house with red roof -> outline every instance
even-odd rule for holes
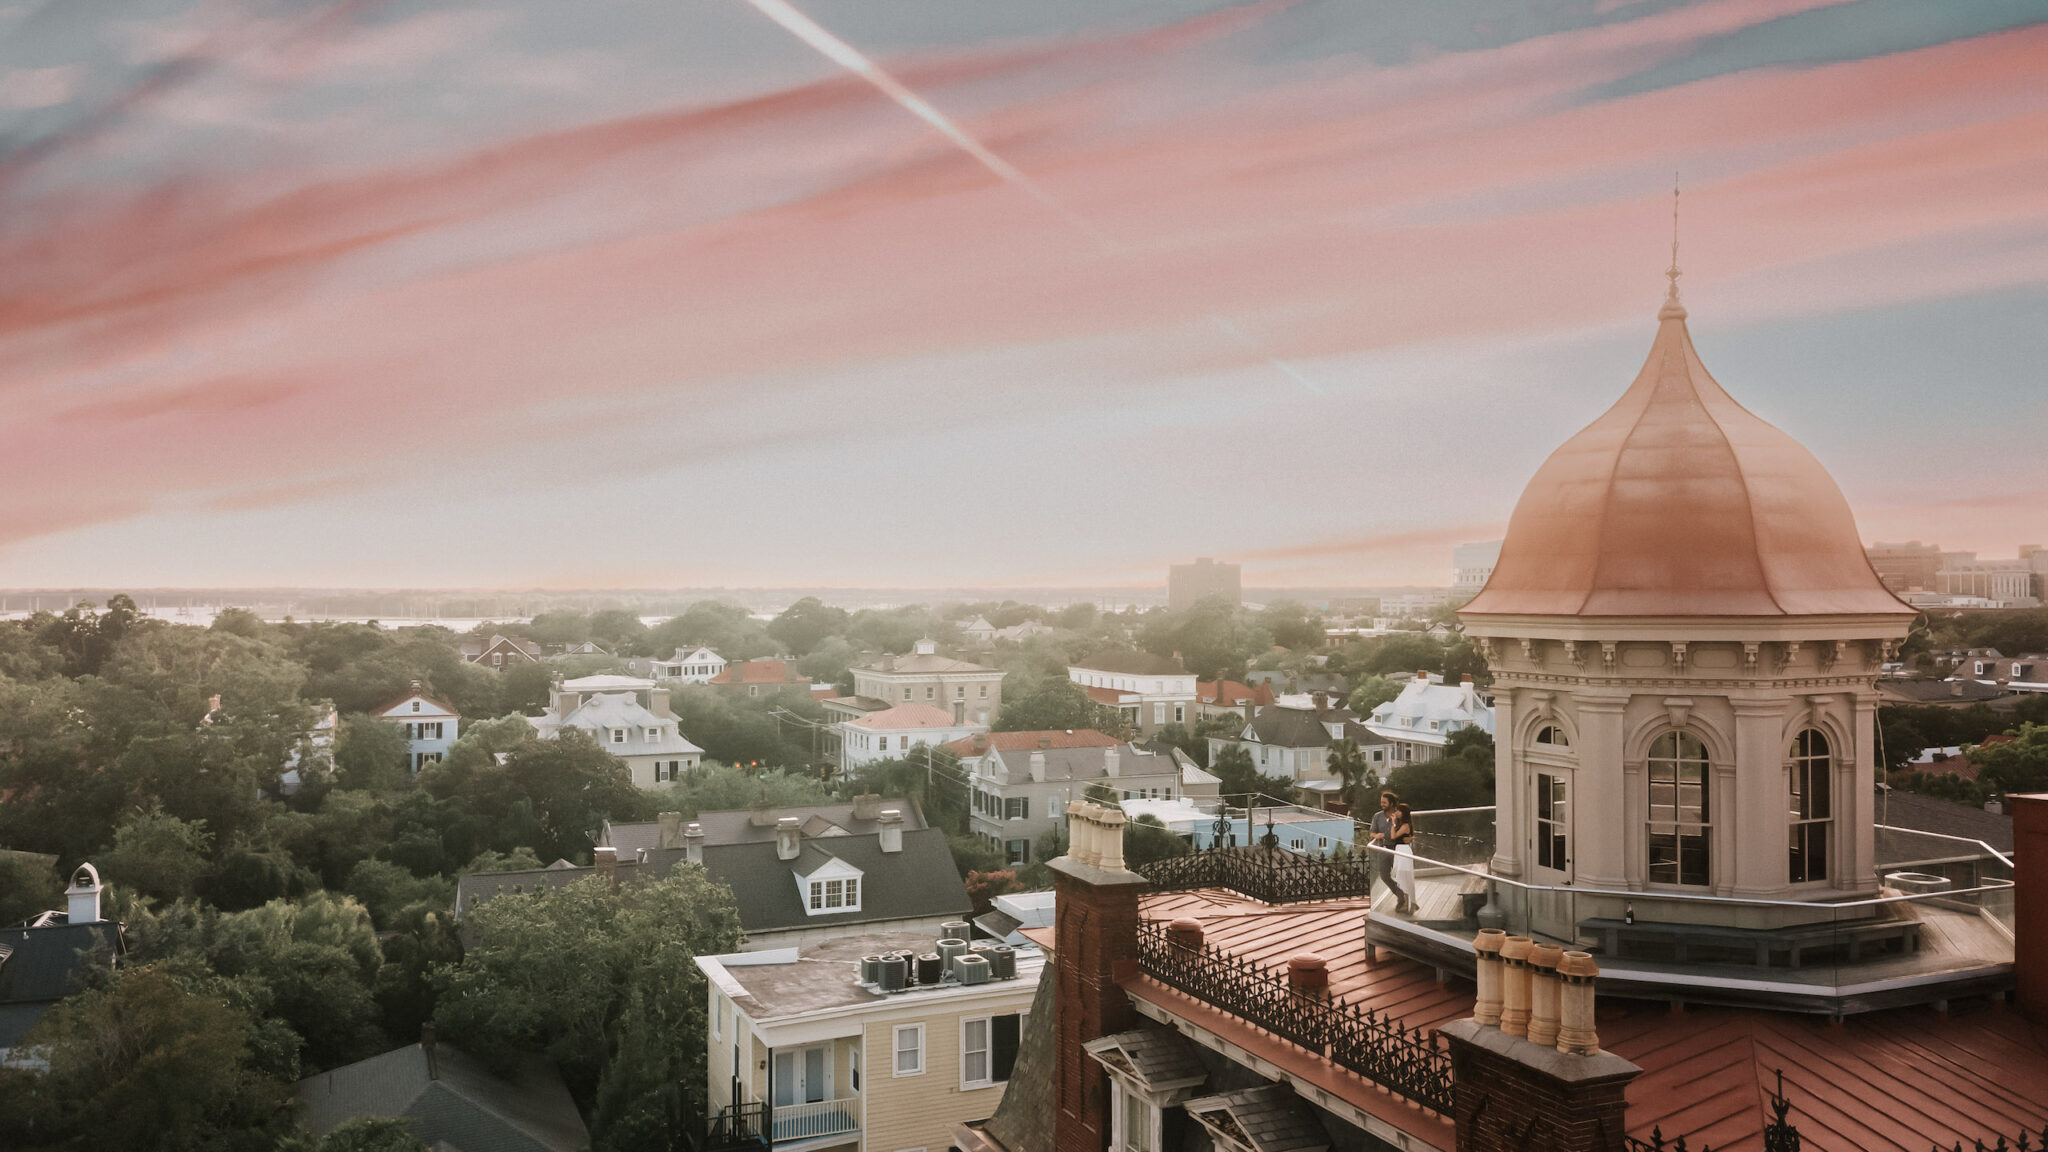
[[[808,691],[811,681],[796,669],[793,663],[775,659],[754,659],[727,663],[713,675],[701,681],[731,694],[752,697],[771,696],[789,687],[796,687]]]

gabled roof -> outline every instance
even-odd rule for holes
[[[1225,681],[1197,682],[1197,697],[1204,703],[1228,707],[1236,707],[1248,701],[1255,706],[1263,706],[1274,701],[1274,692],[1269,682],[1260,682],[1251,686],[1235,681]]]
[[[808,678],[796,673],[788,662],[780,660],[757,659],[740,662],[729,662],[709,682],[715,684],[743,683],[748,684],[777,684],[800,683],[808,685]],[[735,669],[738,677],[735,681]]]
[[[0,1049],[11,1048],[38,1019],[49,1004],[79,991],[85,971],[85,958],[101,943],[117,958],[126,950],[119,923],[106,921],[70,925],[62,911],[37,918],[53,922],[41,927],[11,927],[0,930]]]
[[[1183,1105],[1189,1115],[1211,1132],[1219,1147],[1242,1149],[1246,1152],[1314,1152],[1331,1147],[1329,1136],[1308,1106],[1283,1084],[1268,1084],[1185,1101]]]
[[[1178,1085],[1197,1083],[1206,1078],[1207,1073],[1195,1044],[1172,1029],[1152,1027],[1106,1036],[1086,1042],[1082,1047],[1100,1062],[1135,1078],[1149,1090],[1157,1092]]]
[[[876,835],[837,836],[804,841],[805,865],[779,859],[774,841],[708,846],[704,850],[704,866],[712,878],[731,887],[744,929],[749,933],[942,916],[964,916],[973,907],[952,858],[943,829],[926,828],[903,832],[901,852],[883,853]],[[794,874],[811,872],[826,855],[844,861],[864,874],[860,911],[808,915]],[[682,854],[680,850],[663,850],[651,859],[671,867]]]
[[[704,832],[706,846],[754,842],[774,842],[776,835],[776,821],[783,816],[801,819],[806,836],[854,835],[872,834],[880,828],[877,820],[856,818],[852,802],[828,804],[777,807],[764,826],[754,823],[751,809],[705,811],[693,818]],[[625,860],[642,849],[660,848],[659,821],[605,824],[599,843],[614,846]],[[877,811],[892,809],[900,812],[906,832],[927,827],[920,810],[906,799],[883,798],[877,805]]]
[[[466,1152],[575,1152],[588,1146],[589,1134],[560,1076],[544,1057],[519,1057],[509,1077],[494,1076],[482,1064],[445,1042],[436,1045],[431,1070],[426,1050],[417,1043],[301,1080],[295,1090],[302,1104],[301,1123],[318,1136],[350,1119],[363,1116],[406,1118],[414,1135],[431,1146],[456,1148]]]
[[[1337,739],[1325,726],[1325,722],[1346,726],[1355,722],[1355,717],[1347,708],[1331,709],[1319,713],[1311,709],[1287,707],[1276,704],[1261,708],[1246,726],[1247,738],[1268,746],[1294,748],[1315,748],[1327,746]]]
[[[1107,649],[1098,651],[1071,664],[1070,668],[1130,675],[1161,675],[1184,676],[1188,672],[1178,661],[1146,652],[1126,649]]]
[[[369,714],[381,717],[421,715],[430,715],[426,713],[401,713],[397,711],[401,706],[414,699],[418,699],[439,709],[449,717],[456,717],[460,714],[453,706],[427,694],[416,686],[386,703],[372,710]]]
[[[1035,747],[1002,749],[997,752],[1012,784],[1028,781],[1029,766],[1033,755],[1044,755],[1044,781],[1090,781],[1106,779],[1105,767],[1107,746],[1092,745],[1041,750]],[[1118,779],[1170,777],[1179,780],[1181,764],[1172,755],[1149,752],[1128,744],[1118,745]]]

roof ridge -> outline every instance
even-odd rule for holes
[[[1780,614],[1792,615],[1778,596],[1771,573],[1766,566],[1762,545],[1763,527],[1758,518],[1757,504],[1751,492],[1745,463],[1726,426],[1700,395],[1697,382],[1691,378],[1694,365],[1720,395],[1739,411],[1767,427],[1776,428],[1745,407],[1715,381],[1690,341],[1689,329],[1681,318],[1678,322],[1682,339],[1680,352],[1685,363],[1687,380],[1702,411],[1720,435],[1722,443],[1735,463],[1734,473],[1748,517],[1755,561],[1758,568],[1763,592]]]

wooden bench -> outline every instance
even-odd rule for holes
[[[1671,947],[1673,963],[1744,963],[1725,959],[1694,961],[1691,955],[1700,948],[1749,955],[1751,967],[1802,967],[1807,950],[1826,951],[1845,945],[1847,963],[1859,962],[1866,948],[1875,945],[1880,952],[1890,952],[1895,943],[1903,953],[1917,952],[1920,926],[1918,920],[1881,918],[1770,929],[1749,929],[1725,926],[1637,920],[1633,925],[1619,919],[1595,918],[1579,922],[1580,935],[1598,937],[1600,953],[1618,958],[1630,956],[1630,946],[1654,943]],[[1785,957],[1784,965],[1773,963],[1780,953]]]

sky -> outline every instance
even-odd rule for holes
[[[485,4],[283,0],[0,0],[0,586],[624,587],[1149,585],[1195,555],[1240,561],[1252,586],[1448,584],[1454,544],[1496,537],[1541,459],[1622,393],[1646,355],[1664,291],[1678,178],[1681,288],[1702,359],[1734,397],[1811,448],[1844,488],[1866,540],[1917,539],[2000,557],[2048,532],[2048,3],[1895,0],[1438,0],[979,0],[498,0]]]

